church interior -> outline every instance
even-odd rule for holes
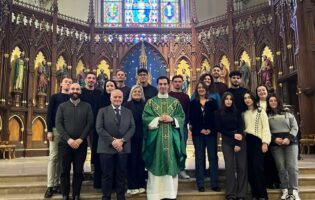
[[[218,65],[222,68],[222,82],[229,84],[228,72],[246,67],[251,76],[246,87],[253,91],[260,84],[267,84],[270,91],[275,92],[294,113],[300,128],[299,136],[302,148],[306,147],[308,153],[314,153],[315,139],[315,77],[315,0],[309,0],[122,0],[0,0],[0,146],[14,146],[7,152],[2,148],[3,160],[13,150],[16,157],[48,156],[46,112],[50,96],[59,91],[60,76],[66,75],[79,83],[81,75],[92,70],[98,75],[104,73],[110,79],[115,79],[116,70],[122,69],[127,75],[126,85],[136,85],[136,73],[139,68],[145,67],[149,71],[151,84],[155,86],[157,77],[163,75],[170,77],[180,74],[190,81],[186,93],[191,95],[201,75],[211,70],[213,66]],[[266,70],[269,76],[268,83],[264,80],[265,65],[271,66]],[[18,65],[22,65],[22,75],[16,70]]]

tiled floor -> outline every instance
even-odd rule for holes
[[[26,158],[19,158],[10,160],[6,160],[0,159],[0,176],[3,175],[22,175],[42,174],[46,174],[47,170],[48,157],[30,157]],[[315,155],[302,155],[303,159],[299,161],[299,166],[302,167],[315,167]],[[187,152],[188,150],[188,157],[186,163],[186,168],[189,169],[194,169],[194,155],[193,148],[189,147],[188,146]],[[219,168],[224,168],[224,164],[223,157],[222,153],[219,153]],[[84,171],[89,172],[90,170],[90,165],[88,160],[86,163],[85,161]]]

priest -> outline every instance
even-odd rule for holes
[[[143,117],[144,129],[144,142],[142,154],[146,169],[148,170],[147,193],[147,200],[176,199],[178,184],[178,177],[177,175],[184,167],[186,156],[184,144],[183,129],[185,119],[185,115],[180,102],[176,99],[168,95],[170,80],[166,76],[162,76],[157,79],[158,88],[159,92],[157,96],[149,99],[145,106],[142,117]]]

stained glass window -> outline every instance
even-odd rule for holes
[[[180,22],[179,4],[179,0],[102,0],[102,23],[107,27],[123,27],[121,26],[130,27],[176,27]]]
[[[125,0],[125,22],[127,27],[134,26],[139,26],[141,27],[142,25],[147,26],[151,26],[155,27],[158,26],[159,18],[159,13],[158,0]]]
[[[161,0],[161,23],[162,27],[176,27],[176,26],[179,22],[179,5],[178,0]]]
[[[121,27],[122,25],[122,1],[120,0],[104,0],[103,2],[102,11],[103,21],[104,26],[109,27]]]

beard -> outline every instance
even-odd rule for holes
[[[74,101],[79,99],[81,95],[82,94],[76,93],[71,93],[70,96],[71,99],[74,100]]]
[[[238,83],[234,84],[236,83],[231,83],[233,87],[237,87],[241,85]]]

